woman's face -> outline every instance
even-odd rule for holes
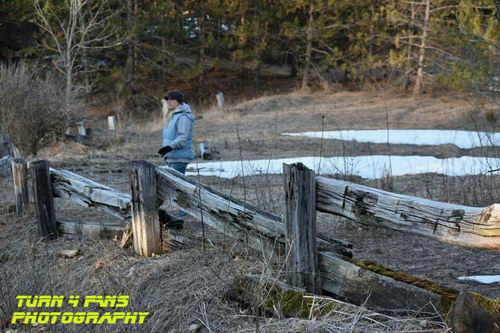
[[[178,107],[180,105],[178,101],[174,99],[167,99],[167,105],[169,109],[174,109]]]

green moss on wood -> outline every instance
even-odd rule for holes
[[[445,287],[431,281],[418,278],[414,276],[404,273],[395,271],[380,264],[369,261],[359,261],[351,260],[355,265],[362,268],[376,273],[385,276],[393,278],[395,280],[399,281],[419,287],[430,291],[439,295],[454,298],[459,294],[459,290],[453,288]]]
[[[399,281],[419,287],[432,292],[441,296],[440,301],[441,313],[448,316],[460,292],[459,290],[441,285],[431,281],[418,278],[405,273],[395,271],[380,264],[369,261],[358,261],[344,258],[359,267],[393,279]],[[489,299],[477,293],[471,293],[481,305],[490,313],[494,315],[500,315],[500,299]]]
[[[479,294],[475,293],[471,293],[478,302],[478,303],[482,305],[484,309],[485,309],[490,313],[496,316],[500,316],[500,299],[489,299]]]
[[[338,306],[333,300],[313,298],[314,295],[310,294],[298,289],[293,289],[283,288],[279,283],[263,282],[258,282],[244,279],[237,283],[241,286],[234,289],[234,293],[240,297],[246,295],[247,300],[251,294],[251,305],[262,307],[269,315],[274,315],[279,312],[286,317],[297,317],[301,318],[318,317],[324,317]]]

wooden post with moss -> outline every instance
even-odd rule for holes
[[[56,221],[51,178],[49,170],[49,163],[44,160],[38,160],[30,163],[31,174],[32,178],[32,188],[39,231],[40,237],[56,238],[58,237],[58,233]]]
[[[304,288],[308,292],[315,294],[319,293],[321,289],[319,279],[317,246],[316,239],[316,206],[315,173],[301,163],[291,165],[283,164],[283,168],[285,176],[285,189],[286,211],[285,221],[286,229],[286,252],[287,258],[286,263],[287,279],[288,283],[296,287]]]
[[[19,217],[23,215],[29,203],[28,189],[27,180],[27,167],[26,163],[23,159],[19,158],[13,158],[12,161],[12,172],[16,205],[16,215]]]
[[[156,170],[155,166],[144,161],[132,161],[130,164],[130,179],[132,194],[131,206],[133,241],[135,252],[140,255],[147,257],[161,253],[161,232],[158,214],[157,199],[157,185]]]

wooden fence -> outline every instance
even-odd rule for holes
[[[40,235],[56,237],[59,232],[79,233],[127,230],[132,230],[134,250],[140,255],[147,256],[161,253],[162,242],[179,243],[190,241],[172,233],[161,233],[159,208],[163,201],[183,210],[203,223],[234,239],[242,241],[271,261],[284,264],[289,283],[315,293],[323,291],[341,296],[355,303],[365,303],[372,308],[385,310],[434,308],[446,311],[457,295],[458,291],[402,274],[380,274],[381,269],[352,259],[352,244],[316,234],[316,212],[321,211],[343,216],[360,223],[381,226],[437,239],[449,243],[490,250],[500,250],[500,224],[497,205],[481,208],[453,205],[396,194],[338,180],[316,177],[314,172],[300,164],[284,165],[286,209],[285,218],[272,214],[183,175],[173,169],[155,166],[143,161],[131,161],[129,171],[132,196],[67,171],[50,169],[46,160],[29,163]],[[56,222],[52,197],[65,197],[87,207],[99,209],[119,218],[123,223],[107,224]],[[15,183],[17,206],[26,197],[18,179]]]

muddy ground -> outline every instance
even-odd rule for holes
[[[484,113],[498,113],[494,106],[477,107],[475,101],[466,101],[454,96],[418,99],[396,98],[387,93],[342,92],[334,94],[308,94],[298,93],[266,97],[231,106],[224,112],[211,107],[195,109],[196,119],[195,143],[206,142],[217,150],[217,158],[223,160],[260,159],[318,155],[321,151],[322,156],[352,156],[372,154],[429,155],[444,158],[468,155],[499,157],[500,150],[491,148],[460,149],[452,145],[440,146],[426,146],[371,144],[325,140],[280,136],[280,132],[347,129],[425,129],[498,130],[498,124],[485,121]],[[480,293],[490,298],[500,298],[500,285],[457,280],[458,275],[500,274],[500,258],[497,252],[470,249],[441,243],[430,239],[374,227],[367,227],[330,215],[318,213],[318,232],[349,241],[354,245],[354,257],[361,260],[371,260],[401,271],[451,287]],[[155,154],[161,144],[160,110],[148,123],[134,124],[119,134],[111,134],[104,131],[83,143],[68,142],[50,147],[41,152],[38,157],[50,159],[52,167],[71,170],[81,175],[119,190],[129,192],[127,161],[142,159],[161,166],[165,163]],[[406,175],[382,180],[366,180],[359,177],[350,177],[351,181],[400,193],[460,204],[484,206],[500,201],[500,176],[493,174],[476,176],[448,177],[437,174]],[[219,179],[215,177],[201,177],[201,181],[231,195],[251,202],[274,213],[283,214],[283,180],[281,175],[261,175],[231,179]],[[57,218],[64,219],[110,220],[110,216],[79,207],[59,198],[56,202]],[[0,181],[0,206],[7,207],[15,202],[10,179],[3,177]],[[2,228],[12,227],[14,216],[4,212],[0,219],[0,239]],[[189,219],[185,232],[200,234],[201,229],[195,220]],[[106,128],[106,119],[95,117],[88,125],[94,128]],[[35,223],[32,215],[25,223]],[[221,240],[215,235],[208,233],[216,241]]]

